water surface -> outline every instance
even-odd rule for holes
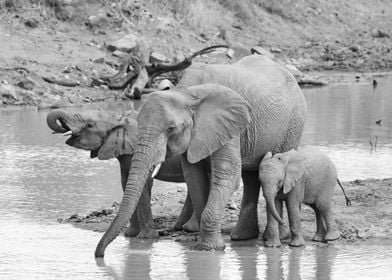
[[[63,218],[75,213],[84,214],[121,199],[120,175],[117,160],[101,161],[89,158],[89,153],[66,146],[62,137],[52,134],[46,125],[46,112],[29,108],[0,109],[0,279],[204,279],[387,279],[391,274],[392,248],[379,246],[344,246],[323,248],[311,246],[300,249],[283,248],[279,249],[266,249],[260,241],[240,242],[227,242],[226,252],[200,252],[191,250],[191,244],[176,242],[170,240],[146,241],[119,237],[108,247],[104,261],[96,262],[93,256],[94,249],[102,234],[75,228],[71,226],[57,223],[57,218]],[[303,137],[303,146],[316,146],[328,153],[337,165],[340,178],[344,180],[373,177],[378,178],[392,177],[392,93],[392,78],[379,80],[377,89],[363,84],[330,86],[325,88],[305,90],[309,113]],[[120,110],[132,108],[132,103],[100,105],[104,108]],[[370,148],[369,140],[378,137],[377,147]],[[374,123],[381,119],[381,126]]]

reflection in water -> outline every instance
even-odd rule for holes
[[[192,244],[176,242],[170,240],[148,241],[119,237],[109,247],[104,261],[95,262],[93,251],[102,234],[78,229],[57,223],[56,219],[76,213],[85,214],[102,206],[109,206],[114,201],[118,201],[122,196],[118,163],[114,160],[107,161],[91,160],[88,153],[66,146],[62,137],[52,136],[45,119],[47,112],[24,108],[0,110],[0,279],[222,279],[385,279],[391,276],[392,247],[358,246],[321,247],[289,248],[272,249],[264,248],[260,240],[245,242],[228,242],[226,252],[201,252],[190,249]],[[369,85],[335,86],[319,89],[306,90],[305,94],[309,105],[309,114],[303,137],[303,145],[314,145],[327,152],[336,163],[341,180],[374,177],[390,177],[392,173],[392,104],[392,79],[379,80],[378,86],[374,91]],[[132,103],[108,104],[100,107],[114,110],[125,110],[133,107]],[[369,136],[379,138],[378,149],[370,153]],[[158,183],[155,188],[172,186]],[[381,127],[374,123],[382,118]]]

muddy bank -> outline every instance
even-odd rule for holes
[[[392,67],[391,35],[389,27],[392,23],[392,4],[382,0],[368,1],[348,0],[343,4],[337,0],[327,2],[270,0],[254,1],[195,1],[185,0],[162,3],[147,0],[137,1],[99,1],[63,0],[49,1],[52,5],[37,5],[37,1],[15,1],[0,2],[0,35],[2,42],[0,57],[0,106],[19,105],[32,105],[41,108],[50,108],[81,105],[87,103],[115,98],[127,98],[123,90],[110,90],[106,87],[93,85],[92,80],[117,73],[121,61],[127,54],[127,50],[113,48],[118,41],[126,42],[127,47],[137,42],[142,44],[148,58],[151,53],[154,59],[163,62],[175,62],[204,47],[219,44],[229,44],[233,52],[227,55],[205,56],[195,61],[213,63],[231,63],[250,53],[251,48],[257,47],[259,51],[295,71],[300,81],[321,84],[330,78],[318,80],[316,71],[336,71],[367,72],[390,71]],[[297,70],[307,72],[305,76]],[[61,83],[51,83],[47,81],[58,81]]]
[[[340,239],[332,243],[337,244],[379,244],[392,245],[392,178],[378,180],[374,179],[358,180],[342,183],[353,205],[347,207],[341,189],[336,187],[334,198],[334,210],[338,227],[341,233]],[[197,239],[197,234],[181,231],[169,232],[164,230],[172,228],[185,200],[186,194],[186,188],[184,184],[173,184],[173,188],[167,190],[153,189],[152,208],[154,219],[155,228],[161,231],[161,238],[167,238],[179,241],[186,240],[191,241]],[[115,215],[118,208],[118,202],[111,207],[99,209],[86,216],[75,214],[68,218],[58,220],[62,223],[69,223],[81,229],[103,232],[107,229]],[[226,208],[222,230],[225,238],[229,240],[229,235],[238,218],[240,201],[242,193],[241,186],[233,195],[235,204]],[[311,239],[315,231],[315,215],[311,208],[303,206],[302,222],[305,239],[308,244],[314,244]],[[259,225],[261,233],[265,226],[265,205],[264,198],[259,199]],[[287,214],[285,214],[286,223],[287,225]]]

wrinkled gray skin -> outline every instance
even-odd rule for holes
[[[81,149],[91,151],[91,158],[99,157],[100,161],[116,157],[120,163],[121,175],[121,182],[124,191],[127,182],[133,151],[137,141],[137,123],[136,121],[137,113],[133,111],[129,111],[123,114],[117,114],[101,110],[91,110],[76,114],[67,112],[60,110],[54,110],[49,113],[47,117],[47,124],[54,132],[61,133],[72,131],[72,136],[65,142],[69,145]],[[126,236],[136,236],[140,238],[158,238],[158,232],[154,229],[150,200],[153,181],[150,177],[146,183],[136,210],[132,216],[130,226],[125,233]],[[180,157],[175,157],[167,160],[163,164],[155,178],[159,180],[171,182],[185,182],[182,171],[181,162]],[[193,210],[193,206],[188,195],[181,213],[175,225],[174,229],[179,230],[183,228],[189,231],[198,231],[199,226],[195,215],[192,216]]]
[[[105,249],[109,243],[119,235],[121,229],[134,211],[146,181],[151,171],[168,157],[181,156],[181,163],[185,179],[197,218],[200,222],[199,237],[196,248],[204,250],[223,250],[225,246],[221,234],[221,220],[225,205],[234,187],[236,179],[241,173],[244,185],[244,193],[238,222],[232,233],[232,239],[258,238],[257,203],[259,194],[258,167],[262,158],[268,151],[281,152],[287,151],[298,146],[302,134],[306,113],[306,104],[303,94],[294,78],[287,70],[263,56],[254,55],[246,57],[231,65],[194,64],[186,69],[182,79],[174,89],[153,93],[146,97],[138,115],[139,135],[133,158],[123,199],[116,217],[98,244],[95,253],[95,257],[103,257]]]
[[[282,204],[284,200],[287,208],[291,234],[290,246],[300,246],[305,245],[300,222],[301,216],[301,204],[303,203],[310,206],[316,213],[317,230],[312,240],[321,242],[335,240],[340,236],[333,216],[331,204],[335,186],[337,181],[337,173],[334,164],[326,154],[316,149],[311,148],[307,148],[299,151],[292,150],[284,153],[278,153],[273,156],[268,152],[260,163],[259,176],[267,209],[267,219],[266,240],[265,245],[268,247],[279,247],[281,244],[279,237],[278,223],[283,223],[281,219],[282,213]]]

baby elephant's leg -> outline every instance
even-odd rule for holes
[[[286,204],[287,205],[287,209],[289,220],[291,235],[291,240],[289,244],[291,246],[297,247],[305,245],[305,242],[303,237],[300,218],[301,218],[301,203],[300,201],[299,203],[297,199],[291,199],[289,198]]]
[[[316,217],[316,226],[317,226],[315,235],[314,235],[312,240],[314,241],[321,242],[325,241],[324,239],[326,232],[326,227],[324,219],[319,210],[315,205],[316,204],[310,204],[309,206],[314,210]]]
[[[332,241],[338,239],[340,236],[332,211],[331,205],[330,203],[327,205],[322,205],[319,209],[321,213],[325,220],[326,228],[326,232],[324,240],[327,241]]]

